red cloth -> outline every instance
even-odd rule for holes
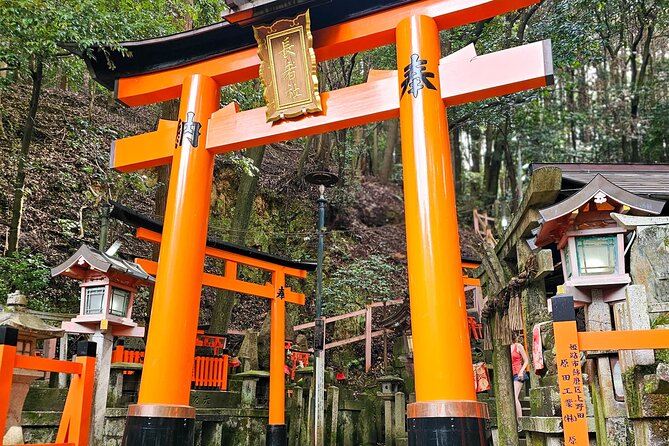
[[[536,373],[545,368],[543,357],[543,352],[541,334],[541,324],[536,324],[533,329],[533,342],[532,353],[534,369]]]
[[[512,370],[514,375],[518,375],[523,363],[523,359],[518,349],[518,344],[514,343],[511,347]]]
[[[490,380],[486,364],[484,362],[480,362],[473,365],[475,381],[475,386],[476,392],[481,392],[486,391],[491,389]]]

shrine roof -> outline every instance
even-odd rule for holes
[[[94,79],[109,90],[113,90],[117,79],[179,67],[256,46],[252,25],[256,21],[262,20],[266,23],[282,16],[289,16],[310,7],[311,25],[312,31],[335,25],[417,0],[363,0],[347,1],[302,0],[290,2],[295,6],[287,8],[267,9],[268,5],[261,5],[267,12],[254,17],[257,7],[229,15],[227,20],[208,26],[185,32],[157,38],[122,43],[117,50],[106,47],[95,47],[84,50],[75,43],[62,43],[62,47],[84,59]],[[240,14],[248,19],[239,19]]]
[[[573,194],[587,184],[598,174],[604,175],[609,181],[623,189],[634,194],[651,198],[669,199],[669,164],[625,164],[603,163],[531,163],[530,168],[530,173],[545,167],[558,167],[562,173],[561,197]]]
[[[250,248],[226,242],[216,238],[210,237],[207,240],[207,246],[213,248],[232,253],[260,260],[295,269],[307,271],[315,271],[317,266],[316,262],[310,261],[298,261],[275,255],[263,252]],[[157,233],[162,233],[163,225],[127,207],[115,202],[110,202],[112,205],[111,217],[136,228],[144,228]]]
[[[574,217],[573,213],[592,201],[601,203],[608,202],[613,206],[620,208],[618,212],[644,216],[661,214],[666,202],[662,200],[651,199],[629,192],[610,181],[604,175],[597,173],[594,178],[577,192],[553,205],[539,210],[541,226],[536,237],[536,246],[544,246],[559,239],[566,228],[570,226],[570,220]]]
[[[62,337],[64,333],[63,329],[48,324],[36,315],[31,314],[26,311],[12,311],[11,307],[7,307],[3,312],[0,306],[0,326],[9,326],[15,328],[21,332],[28,334],[38,339],[46,339]]]
[[[592,180],[579,191],[566,199],[549,207],[540,210],[539,212],[544,222],[549,222],[560,218],[570,214],[575,210],[580,208],[594,198],[599,192],[603,192],[608,197],[618,203],[629,207],[631,213],[638,215],[656,215],[660,214],[665,204],[665,201],[646,198],[634,194],[609,181],[606,177],[601,174],[596,174]]]
[[[82,264],[82,260],[87,265],[86,269],[91,268],[103,272],[117,271],[150,284],[156,280],[139,266],[139,265],[105,253],[84,244],[68,259],[58,266],[51,269],[52,276],[62,275],[78,279],[82,279],[82,275],[74,268]]]

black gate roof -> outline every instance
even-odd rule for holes
[[[168,36],[124,43],[120,45],[126,51],[106,48],[94,48],[84,51],[75,43],[66,43],[62,45],[65,49],[82,57],[85,61],[94,79],[109,90],[113,90],[117,79],[179,67],[251,47],[256,46],[251,22],[234,23],[223,21],[209,26]],[[307,0],[298,2],[296,7],[281,10],[260,16],[263,21],[269,21],[282,16],[294,15],[297,6],[303,10],[310,6],[311,30],[321,29],[414,1],[416,0],[333,0],[329,1]]]

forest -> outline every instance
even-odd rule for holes
[[[50,278],[49,269],[71,255],[81,243],[103,248],[120,239],[122,257],[157,256],[150,246],[134,240],[131,229],[113,221],[108,236],[101,238],[101,218],[108,200],[118,201],[158,221],[163,216],[169,177],[169,166],[124,175],[108,169],[111,141],[155,129],[158,118],[174,118],[179,105],[173,101],[132,110],[115,102],[112,93],[99,86],[73,51],[83,53],[98,45],[117,49],[120,43],[186,31],[220,21],[227,8],[224,0],[2,0],[0,19],[0,224],[2,239],[0,262],[0,296],[17,289],[29,295],[31,308],[70,314],[79,307],[76,283]],[[501,222],[512,215],[520,202],[531,162],[669,163],[669,0],[543,0],[535,5],[503,16],[440,33],[444,56],[473,43],[478,55],[548,38],[552,43],[556,82],[550,87],[447,109],[463,254],[476,255],[478,240],[472,229],[472,210],[486,212]],[[402,156],[398,120],[393,120],[218,156],[211,203],[210,236],[298,259],[316,258],[316,189],[303,180],[308,171],[327,170],[337,174],[340,182],[326,191],[328,206],[324,291],[325,313],[331,315],[357,310],[367,302],[403,298],[408,294],[402,192]],[[260,328],[267,312],[267,303],[205,288],[200,319],[214,330]],[[397,69],[393,45],[319,63],[320,89],[329,91],[364,82],[370,69]],[[221,105],[236,101],[243,110],[263,106],[262,89],[257,80],[222,88]],[[295,323],[312,319],[314,278],[301,285],[308,296],[306,307],[289,311]],[[134,317],[139,321],[148,318],[151,294],[147,289]],[[354,352],[340,358],[342,368],[360,365]],[[336,330],[354,333],[359,327],[342,325]],[[212,263],[206,267],[213,271],[220,266]]]

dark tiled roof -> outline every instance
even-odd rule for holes
[[[190,64],[217,56],[256,46],[252,27],[247,24],[241,25],[224,21],[209,26],[173,35],[120,44],[124,51],[108,48],[90,48],[86,51],[74,43],[62,43],[64,49],[83,57],[96,81],[112,91],[116,79],[173,68]],[[324,28],[407,3],[415,0],[335,0],[317,2],[299,1],[302,10],[311,5],[310,11],[312,31]],[[280,15],[294,15],[297,11],[290,9],[281,9],[273,15],[263,15],[262,20],[271,20]]]
[[[115,270],[146,282],[155,282],[154,278],[143,270],[138,264],[131,262],[112,256],[90,247],[84,244],[67,260],[57,267],[52,268],[51,273],[53,277],[61,274],[68,275],[68,269],[78,264],[79,259],[83,259],[86,263],[97,270],[104,272],[111,270]]]
[[[617,164],[595,163],[591,164],[579,163],[532,163],[529,170],[533,172],[543,167],[558,167],[562,172],[562,190],[566,193],[574,193],[584,185],[592,181],[597,174],[601,174],[613,184],[634,194],[654,198],[669,199],[669,164]]]
[[[310,261],[297,261],[280,256],[274,255],[231,243],[225,242],[217,238],[209,237],[207,240],[207,246],[236,254],[273,263],[279,265],[306,271],[316,271],[316,262]],[[163,225],[140,214],[129,208],[115,202],[109,202],[112,206],[111,217],[136,228],[144,228],[158,233],[162,233]]]

